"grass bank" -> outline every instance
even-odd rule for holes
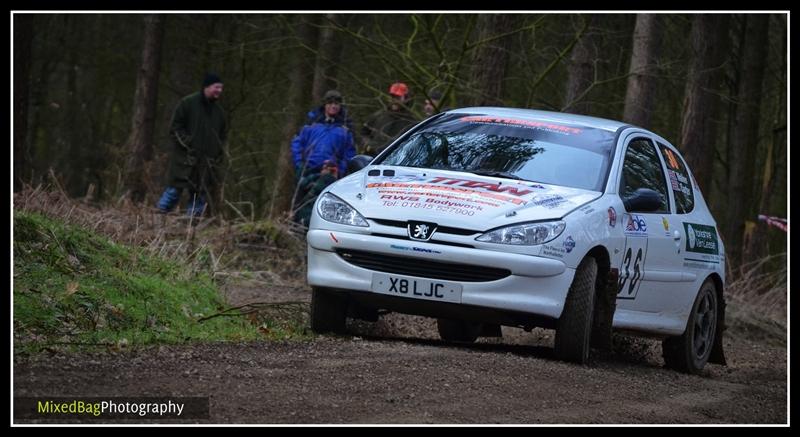
[[[209,274],[192,270],[188,265],[154,256],[141,248],[124,246],[79,227],[67,225],[36,213],[14,211],[14,283],[13,298],[15,351],[29,351],[57,345],[94,345],[123,348],[133,345],[156,343],[178,343],[190,341],[242,341],[260,338],[259,326],[246,318],[231,315],[200,320],[225,309],[225,304]]]

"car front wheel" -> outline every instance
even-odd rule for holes
[[[695,374],[700,372],[708,361],[714,344],[717,325],[718,303],[715,284],[709,279],[702,286],[696,298],[683,335],[665,339],[662,343],[662,351],[666,367],[683,372]]]
[[[585,257],[581,262],[576,270],[573,281],[569,289],[562,314],[557,323],[555,342],[555,356],[562,360],[584,364],[588,361],[596,291],[597,264],[595,259],[591,257]]]
[[[335,294],[324,288],[314,287],[312,290],[312,295],[310,312],[311,314],[310,320],[312,330],[317,333],[324,333],[328,332],[339,333],[344,333],[347,313],[347,302],[344,297]]]

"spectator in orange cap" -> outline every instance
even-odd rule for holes
[[[404,82],[394,82],[389,88],[390,101],[387,107],[372,114],[363,125],[362,132],[363,138],[362,153],[374,156],[381,152],[398,136],[416,123],[416,119],[409,110],[409,88]]]

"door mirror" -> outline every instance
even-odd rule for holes
[[[645,188],[638,188],[634,193],[627,197],[623,198],[623,203],[627,212],[653,212],[661,209],[663,202],[663,196],[659,193],[651,189]]]
[[[347,174],[349,175],[361,170],[370,164],[370,163],[374,158],[368,155],[356,155],[348,162],[347,167]]]

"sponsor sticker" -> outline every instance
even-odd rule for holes
[[[391,243],[390,248],[397,250],[416,252],[436,254],[441,254],[442,252],[437,250],[425,248],[416,247],[412,246],[412,247],[396,245]]]
[[[419,175],[398,175],[391,177],[385,178],[393,182],[414,182],[423,181],[429,178]]]
[[[662,217],[662,224],[665,232],[665,236],[670,236],[669,222],[667,218],[663,216]]]
[[[559,124],[551,122],[517,119],[505,117],[487,116],[465,116],[460,119],[460,121],[472,123],[477,123],[499,125],[510,125],[534,129],[538,129],[550,132],[566,135],[580,134],[583,130],[578,128]]]
[[[549,209],[554,209],[567,202],[567,200],[561,196],[556,194],[551,195],[537,196],[532,203],[537,206],[543,206]]]
[[[608,223],[610,227],[614,228],[616,225],[617,219],[617,215],[615,210],[613,207],[609,207],[607,211],[608,213]]]
[[[669,148],[663,147],[664,152],[667,158],[667,162],[670,168],[675,169],[680,169],[680,165],[674,153]]]
[[[625,223],[624,234],[630,236],[636,236],[647,237],[647,224],[646,220],[643,216],[635,214],[626,214],[624,219]]]
[[[685,258],[683,262],[683,268],[702,270],[715,270],[720,262],[714,261],[710,261],[699,259],[695,259]]]
[[[672,170],[668,170],[668,173],[670,181],[672,188],[676,191],[680,191],[680,189],[676,172]]]
[[[563,258],[566,253],[566,249],[562,247],[558,247],[546,245],[541,248],[542,250],[541,255],[550,257]]]
[[[570,236],[569,236],[564,240],[563,245],[566,251],[566,253],[569,253],[575,248],[576,244],[575,240]]]
[[[678,172],[672,170],[668,170],[668,174],[673,191],[680,192],[687,196],[691,195],[691,191],[690,182],[688,178],[684,175]]]
[[[530,185],[516,184],[497,184],[457,178],[433,177],[424,181],[404,182],[371,182],[367,184],[366,189],[378,189],[383,199],[391,200],[383,196],[399,195],[414,196],[440,196],[470,198],[474,202],[479,202],[497,205],[504,202],[522,206],[528,202],[525,198],[536,189],[540,189],[545,187],[535,184]]]
[[[693,223],[683,223],[686,235],[686,246],[685,251],[713,255],[719,255],[718,238],[715,227]]]

